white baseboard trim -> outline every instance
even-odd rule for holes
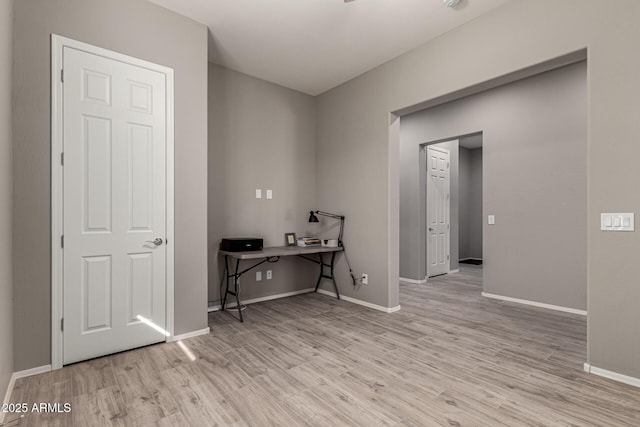
[[[340,299],[359,305],[361,305],[369,308],[387,313],[391,313],[399,311],[402,307],[400,305],[393,307],[385,307],[350,297],[341,295]],[[321,289],[318,289],[318,293],[330,296],[335,298],[337,293]]]
[[[587,311],[543,303],[532,301],[515,298],[482,292],[482,296],[484,297],[527,305],[548,309],[579,315],[587,316]]]
[[[10,403],[10,401],[11,395],[14,387],[16,378],[15,373],[11,375],[10,379],[4,398],[3,403],[3,407],[6,407],[4,406]],[[0,426],[4,421],[5,415],[8,413],[0,410]]]
[[[9,383],[4,397],[3,404],[7,404],[10,403],[11,396],[17,379],[49,372],[52,370],[52,365],[45,365],[43,366],[37,367],[21,371],[15,372],[11,375]],[[6,413],[1,411],[0,412],[0,424],[4,423],[4,420]]]
[[[599,376],[616,381],[640,388],[640,379],[600,368],[591,365],[587,363],[584,363],[584,370],[585,372]]]
[[[15,372],[14,374],[16,379],[40,374],[52,371],[52,365],[48,364],[50,365],[46,365],[29,369],[21,371]]]
[[[449,270],[449,274],[455,273],[459,273],[460,270],[459,269],[455,269],[450,271]]]
[[[425,277],[424,279],[420,280],[405,278],[400,277],[399,280],[399,281],[413,284],[424,284],[427,282],[427,278]]]
[[[242,304],[247,305],[260,302],[283,298],[308,293],[314,292],[315,288],[308,288],[306,289],[289,292],[251,299],[241,301]],[[398,311],[401,309],[400,305],[389,308],[367,302],[346,296],[341,296],[340,298],[346,301],[350,302],[380,311],[391,313]],[[336,293],[318,288],[318,293],[334,297],[336,297]],[[222,307],[219,305],[218,305],[208,307],[208,312],[218,311]],[[235,308],[237,304],[234,302],[227,304],[227,308]],[[426,280],[422,283],[426,283]]]
[[[172,342],[194,337],[202,335],[205,335],[210,333],[210,329],[211,328],[207,327],[206,328],[199,330],[193,331],[178,335],[173,336],[168,338],[166,342]]]
[[[316,288],[307,288],[300,290],[277,294],[261,297],[245,300],[241,300],[241,303],[244,305],[277,299],[308,293],[313,292]],[[217,311],[221,309],[221,304],[213,306],[208,307],[208,312],[212,312]],[[230,300],[226,307],[229,308],[233,308],[237,305],[235,301],[231,302]]]
[[[397,306],[389,308],[386,308],[386,313],[393,313],[401,310],[401,306],[399,305],[397,305]]]

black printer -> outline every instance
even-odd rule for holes
[[[230,252],[253,251],[259,251],[263,249],[263,239],[250,237],[248,238],[223,238],[220,243],[220,250]]]

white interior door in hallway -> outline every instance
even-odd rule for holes
[[[62,123],[63,155],[62,159],[63,271],[63,363],[66,364],[166,340],[167,258],[167,156],[168,120],[167,73],[130,63],[122,55],[116,59],[66,45],[62,49]]]
[[[427,146],[427,195],[426,199],[427,225],[427,276],[431,277],[448,273],[450,269],[450,256],[449,252],[450,242],[450,154],[448,150],[440,147]]]

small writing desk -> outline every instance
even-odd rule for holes
[[[340,299],[339,293],[334,274],[334,269],[336,253],[344,250],[343,247],[334,247],[312,246],[303,247],[295,246],[283,246],[279,247],[267,247],[260,251],[254,251],[232,252],[220,250],[219,254],[224,256],[225,262],[223,281],[226,277],[226,288],[221,306],[221,310],[225,309],[228,294],[235,295],[240,322],[243,322],[240,300],[240,292],[238,284],[238,280],[240,276],[266,262],[277,262],[282,256],[298,256],[319,265],[320,270],[315,289],[317,291],[320,283],[323,278],[330,279],[333,283],[337,298]],[[242,270],[239,269],[241,260],[261,260]],[[229,260],[231,258],[235,259],[235,271],[231,272]],[[323,254],[331,254],[329,263],[325,262]],[[325,274],[325,268],[329,268],[329,274]],[[309,255],[317,255],[318,259],[312,258]],[[230,289],[230,282],[233,282],[233,290]]]

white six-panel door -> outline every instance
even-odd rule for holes
[[[450,227],[450,152],[444,148],[427,146],[427,195],[426,199],[427,223],[427,273],[428,277],[449,273],[450,264],[449,253]]]
[[[63,250],[63,363],[66,364],[165,340],[166,278],[166,145],[167,141],[166,74],[66,46],[63,50],[63,220],[64,245]]]

